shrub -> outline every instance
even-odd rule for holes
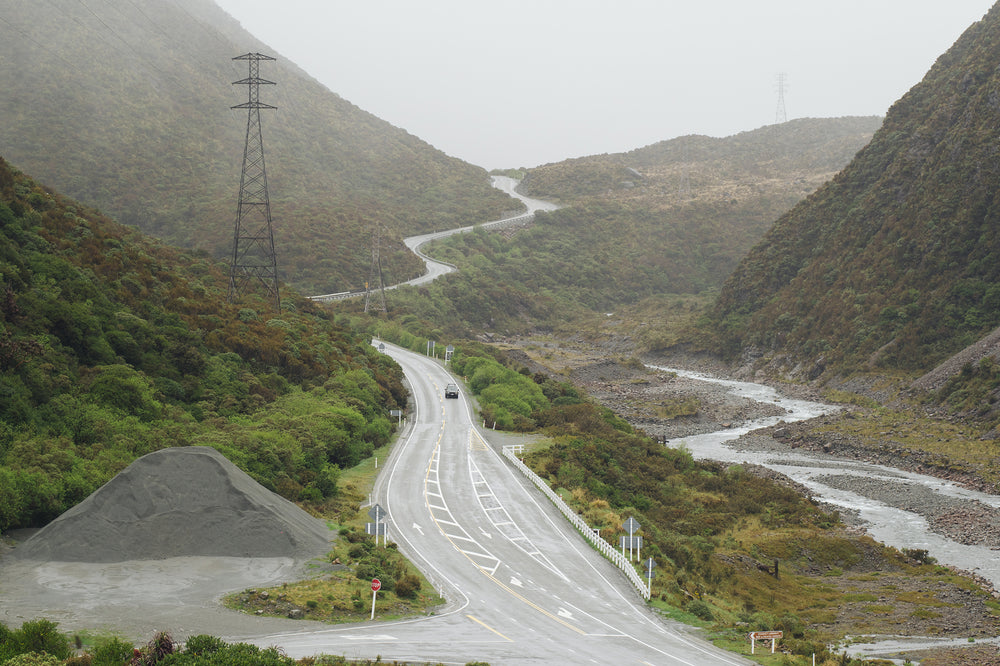
[[[11,638],[19,653],[36,652],[54,656],[60,660],[66,660],[70,655],[69,642],[65,636],[57,631],[57,624],[46,619],[38,619],[24,623],[20,629],[12,633]]]
[[[223,640],[217,637],[208,635],[198,635],[188,638],[185,644],[184,652],[202,655],[213,654],[223,648],[226,644]]]
[[[712,621],[715,619],[710,607],[707,603],[701,600],[694,600],[686,605],[686,610],[704,621]]]
[[[91,666],[120,666],[130,660],[133,654],[133,645],[118,638],[113,638],[97,645],[90,653],[91,659]]]
[[[397,581],[395,587],[396,595],[401,598],[414,598],[416,594],[421,588],[421,583],[419,577],[413,574],[406,574]]]
[[[799,617],[791,613],[787,613],[780,618],[778,626],[787,636],[800,638],[804,635],[805,627],[803,623]]]

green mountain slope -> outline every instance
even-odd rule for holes
[[[594,156],[532,169],[524,180],[523,188],[531,194],[554,198],[572,205],[551,215],[553,232],[578,241],[564,260],[577,267],[595,261],[601,268],[591,282],[608,286],[609,297],[598,307],[611,307],[659,293],[696,293],[717,287],[777,218],[832,177],[870,139],[881,119],[869,118],[803,119],[719,139],[695,136],[682,137],[622,154]],[[548,279],[562,282],[557,275]]]
[[[798,359],[823,357],[814,371],[890,368],[913,372],[924,371],[1000,324],[1000,263],[996,260],[1000,235],[1000,164],[997,157],[1000,74],[1000,9],[996,5],[983,20],[973,25],[936,63],[923,79],[891,108],[883,125],[866,148],[833,181],[782,217],[741,263],[722,289],[712,319],[726,331],[730,351],[741,349]]]
[[[474,333],[485,331],[516,334],[536,327],[557,329],[581,311],[603,313],[667,294],[691,295],[717,288],[774,220],[834,175],[865,144],[880,123],[878,118],[804,119],[723,138],[682,137],[623,154],[592,156],[531,169],[520,186],[528,194],[558,199],[567,206],[538,216],[530,227],[501,234],[483,233],[459,235],[433,248],[436,256],[461,266],[460,272],[422,290],[428,299],[406,299],[404,291],[392,297],[396,306],[427,320]]]
[[[140,455],[168,446],[203,445],[216,447],[260,482],[290,499],[320,503],[336,497],[338,469],[355,464],[387,440],[395,425],[387,411],[406,403],[399,368],[373,351],[367,341],[336,326],[325,312],[307,300],[286,298],[281,315],[268,314],[269,304],[249,298],[240,307],[225,304],[226,275],[217,263],[204,256],[190,256],[156,242],[36,183],[0,159],[0,529],[43,524],[86,497]]]
[[[173,244],[225,257],[231,249],[247,113],[229,108],[246,101],[247,87],[231,84],[247,76],[246,64],[231,59],[248,51],[277,56],[278,62],[261,64],[260,76],[277,84],[261,87],[261,100],[279,109],[261,113],[279,265],[283,278],[306,293],[323,293],[361,286],[369,273],[372,226],[378,222],[388,227],[380,252],[388,280],[419,275],[420,263],[401,245],[401,236],[495,218],[516,204],[490,186],[486,171],[445,155],[412,135],[365,112],[330,91],[247,33],[210,0],[86,0],[54,0],[42,3],[20,3],[0,19],[0,119],[0,155],[60,191]]]

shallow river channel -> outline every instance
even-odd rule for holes
[[[809,452],[791,451],[755,450],[735,441],[753,430],[783,422],[801,421],[834,412],[837,408],[829,405],[784,397],[773,388],[757,384],[721,379],[683,370],[653,366],[680,376],[728,386],[734,394],[758,401],[777,405],[787,410],[783,415],[750,422],[720,431],[675,439],[668,442],[670,446],[685,446],[695,458],[715,460],[737,464],[754,463],[779,472],[808,488],[817,500],[855,513],[864,521],[867,532],[876,540],[900,549],[924,549],[939,562],[978,574],[1000,589],[1000,552],[987,546],[965,545],[933,532],[925,518],[916,513],[892,506],[874,497],[921,494],[931,500],[979,502],[990,507],[1000,507],[1000,497],[966,489],[947,481],[898,469]],[[855,645],[848,652],[873,655],[900,649],[904,644],[913,649],[915,643],[938,646],[947,641],[932,639],[886,641],[877,645]],[[966,642],[964,638],[956,637],[956,643]]]

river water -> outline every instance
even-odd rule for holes
[[[754,463],[774,470],[807,487],[816,499],[842,509],[856,512],[868,533],[877,540],[900,549],[924,549],[941,563],[976,573],[1000,589],[1000,553],[987,546],[965,545],[933,532],[924,517],[914,512],[896,508],[859,491],[868,488],[870,495],[880,495],[883,491],[919,494],[946,502],[978,502],[990,507],[1000,507],[1000,497],[966,489],[948,481],[893,468],[810,452],[794,451],[752,450],[743,442],[734,447],[735,441],[753,430],[783,422],[796,422],[832,413],[838,409],[829,405],[784,397],[773,388],[752,383],[720,379],[697,373],[671,368],[652,366],[684,377],[718,384],[729,388],[734,394],[784,408],[787,412],[780,416],[765,418],[720,431],[670,440],[668,446],[685,446],[695,458],[716,460],[733,464]],[[848,651],[869,656],[899,649],[903,644],[910,647],[940,645],[940,639],[901,639],[872,645],[855,645]]]

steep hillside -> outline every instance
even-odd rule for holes
[[[401,246],[401,236],[498,217],[516,204],[490,186],[486,171],[449,157],[413,136],[365,112],[330,91],[247,33],[210,0],[86,0],[54,0],[42,3],[21,3],[0,18],[0,88],[0,155],[64,193],[173,244],[226,256],[231,247],[247,114],[229,107],[246,101],[247,87],[231,84],[247,76],[246,63],[231,58],[249,52],[261,52],[279,58],[261,65],[260,76],[277,84],[261,87],[261,100],[279,108],[261,113],[281,277],[306,293],[323,293],[360,286],[369,274],[371,226],[380,222],[390,230],[382,243],[381,256],[388,280],[418,275],[420,263]]]
[[[740,350],[777,361],[820,360],[809,366],[811,375],[874,368],[920,373],[1000,325],[1000,195],[1000,164],[997,157],[1000,75],[1000,7],[994,6],[983,20],[970,27],[947,53],[941,56],[923,80],[894,105],[869,145],[831,182],[780,219],[725,283],[713,315],[714,324],[725,330],[727,348],[734,354]]]
[[[354,464],[387,441],[394,425],[387,411],[406,403],[398,367],[372,351],[366,340],[344,331],[308,300],[286,298],[280,315],[270,314],[268,304],[248,298],[240,307],[225,304],[226,275],[219,264],[202,255],[193,257],[164,246],[38,184],[0,159],[0,529],[43,524],[83,499],[140,455],[169,446],[204,445],[219,449],[262,484],[292,500],[329,501],[337,496],[338,469]]]

